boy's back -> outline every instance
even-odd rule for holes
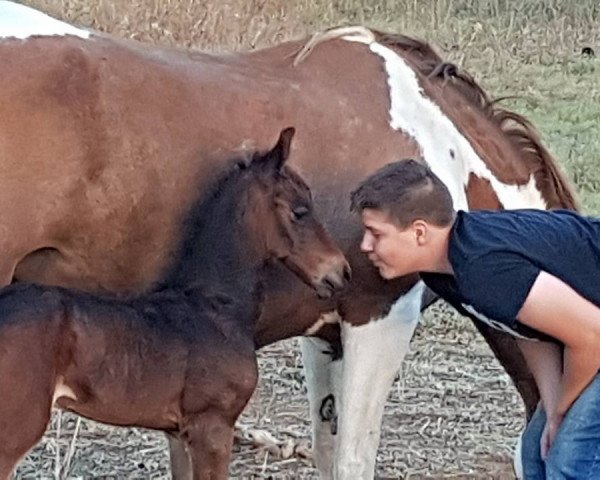
[[[586,299],[600,306],[599,272],[600,268],[600,220],[585,217],[569,211],[513,210],[499,212],[478,211],[472,212],[458,212],[450,237],[448,257],[453,268],[455,280],[450,276],[427,273],[422,274],[424,281],[435,291],[461,310],[471,313],[495,327],[508,330],[526,337],[537,336],[516,322],[516,317],[540,271],[545,271],[565,282]]]

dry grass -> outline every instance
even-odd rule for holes
[[[497,57],[512,56],[532,61],[539,59],[542,52],[551,55],[568,55],[587,42],[597,42],[600,35],[597,26],[600,19],[600,5],[594,0],[358,0],[341,0],[329,2],[314,0],[222,0],[137,0],[113,2],[105,0],[25,0],[26,4],[38,7],[68,21],[100,30],[145,41],[206,49],[244,49],[264,46],[334,25],[362,23],[424,37],[449,48],[457,44],[462,52],[472,57],[486,57],[493,51]]]
[[[593,46],[600,55],[600,4],[595,0],[342,0],[328,2],[313,0],[114,0],[26,0],[29,4],[76,24],[148,42],[211,50],[258,48],[335,25],[364,23],[378,28],[416,35],[433,41],[445,56],[465,66],[498,95],[517,94],[526,100],[517,105],[538,124],[569,169],[584,196],[584,202],[594,213],[600,213],[600,185],[597,162],[600,157],[600,94],[597,79],[598,61],[583,61],[578,54],[583,46]],[[378,478],[510,478],[511,445],[522,424],[522,410],[513,386],[469,323],[447,311],[436,307],[417,331],[401,382],[395,383],[389,398],[378,460]],[[68,414],[56,418],[43,441],[20,466],[18,478],[168,478],[164,436],[152,432],[111,428],[83,420],[78,428],[76,418]],[[275,345],[261,352],[262,382],[241,424],[263,428],[284,442],[304,444],[311,438],[301,360],[293,340]],[[295,457],[281,459],[243,442],[238,446],[232,467],[233,478],[316,478],[310,461]]]

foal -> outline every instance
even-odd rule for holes
[[[275,148],[264,155],[255,155],[248,165],[239,163],[187,217],[185,241],[172,271],[159,291],[131,299],[108,298],[59,287],[17,284],[0,291],[0,480],[9,478],[18,461],[40,440],[48,424],[53,404],[103,423],[159,429],[179,438],[186,444],[195,479],[218,479],[227,478],[234,423],[254,391],[258,375],[255,355],[254,324],[261,310],[261,268],[268,260],[279,259],[322,295],[328,295],[345,284],[350,277],[347,262],[313,214],[309,189],[299,176],[284,166],[294,129],[284,130]]]

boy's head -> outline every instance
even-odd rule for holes
[[[383,278],[391,278],[424,270],[428,262],[446,252],[438,252],[442,244],[440,233],[446,231],[453,224],[455,213],[451,196],[446,186],[424,163],[408,159],[386,165],[362,182],[351,195],[351,210],[361,213],[365,231],[361,244],[361,248],[378,268]]]

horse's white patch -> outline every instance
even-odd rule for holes
[[[89,38],[90,32],[72,26],[68,24],[55,19],[37,10],[20,4],[4,0],[0,0],[0,39],[5,38],[10,38],[25,39],[32,36],[38,36],[71,35],[83,38]]]
[[[63,379],[59,378],[55,387],[53,398],[52,405],[55,405],[56,401],[61,398],[68,398],[74,400],[78,400],[75,394],[71,388],[65,384]]]
[[[403,58],[390,48],[373,41],[369,41],[367,36],[354,35],[343,37],[347,41],[361,42],[369,45],[370,50],[382,58],[388,75],[391,102],[390,111],[390,124],[392,128],[402,131],[414,138],[421,150],[424,159],[437,176],[443,181],[450,191],[456,209],[469,210],[465,190],[470,172],[489,182],[505,209],[523,208],[535,208],[546,209],[547,205],[536,185],[532,174],[528,183],[524,185],[510,185],[500,182],[477,154],[469,142],[459,131],[450,119],[441,111],[440,107],[424,95],[416,74]]]
[[[376,319],[364,325],[356,326],[342,322],[342,332],[344,365],[341,397],[338,402],[339,408],[338,415],[339,437],[336,454],[335,479],[373,479],[376,454],[379,442],[381,419],[388,392],[406,354],[419,318],[424,286],[423,282],[418,282],[410,291],[398,299],[385,318]]]
[[[332,310],[334,311],[323,313],[317,320],[314,324],[305,331],[304,335],[309,336],[314,335],[324,326],[330,324],[335,324],[341,322],[341,318],[339,314],[336,310]]]
[[[537,339],[525,337],[501,322],[488,318],[487,316],[477,311],[473,306],[463,303],[462,302],[462,307],[469,313],[480,321],[497,330],[502,331],[509,334],[514,337],[520,338],[526,340],[537,341]]]

